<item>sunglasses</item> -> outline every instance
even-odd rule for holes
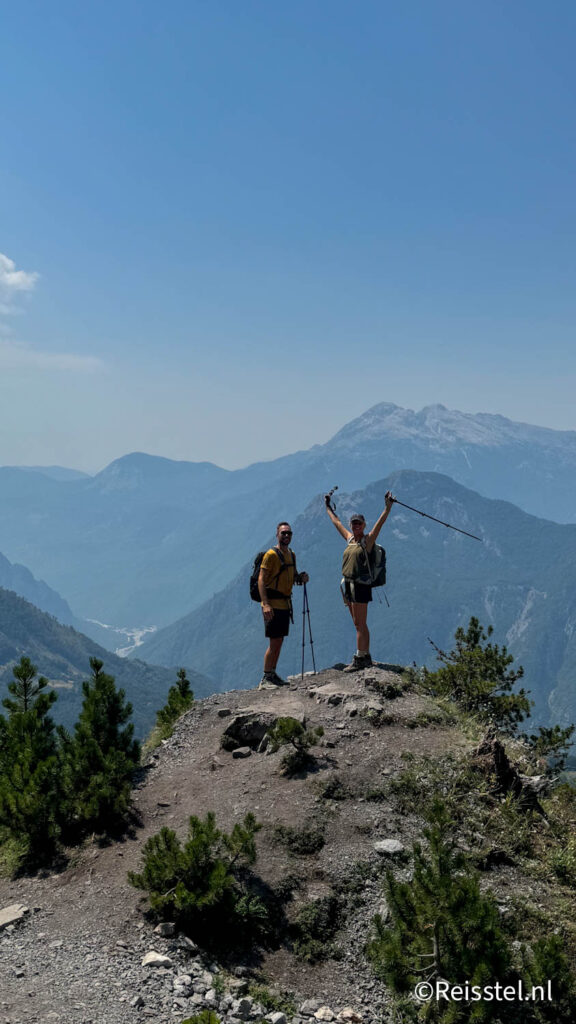
[[[280,531],[280,536],[291,536],[293,535],[292,531],[283,530],[285,531]]]

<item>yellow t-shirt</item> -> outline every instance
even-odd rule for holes
[[[289,548],[284,554],[284,564],[289,567],[282,569],[282,562],[275,549],[270,549],[265,553],[260,566],[266,572],[265,581],[270,588],[277,591],[286,596],[282,598],[270,598],[268,602],[273,609],[289,609],[289,598],[293,589],[295,570],[294,571],[295,561],[293,553]]]

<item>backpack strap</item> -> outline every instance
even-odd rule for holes
[[[366,544],[366,540],[363,536],[360,541],[361,546],[364,552],[367,568],[368,573],[370,577],[370,584],[367,585],[372,585],[374,577],[373,578],[372,568],[370,564],[369,554]]]
[[[296,575],[296,561],[294,553],[290,548],[289,550],[294,562],[290,563],[287,563],[280,549],[276,547],[272,549],[276,553],[281,563],[281,566],[279,571],[274,578],[274,582],[276,586],[283,570],[293,567]],[[289,596],[277,591],[275,587],[266,587],[267,596],[273,599],[282,599],[291,603],[291,600]]]

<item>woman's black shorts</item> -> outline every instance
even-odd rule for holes
[[[348,580],[342,580],[342,591],[344,598],[347,603],[368,603],[372,601],[372,588],[368,585],[356,581]]]
[[[290,613],[289,609],[273,609],[274,613],[273,618],[269,621],[265,623],[265,636],[268,638],[276,638],[288,636],[290,621]]]

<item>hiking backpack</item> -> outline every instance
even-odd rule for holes
[[[370,552],[367,551],[365,539],[361,540],[358,545],[363,549],[361,553],[353,559],[353,565],[346,565],[346,553],[343,559],[343,577],[374,588],[386,585],[386,551],[380,545],[375,544]]]
[[[368,557],[368,562],[372,579],[370,585],[374,588],[386,585],[386,552],[384,548],[377,544],[375,544],[371,552],[367,553]]]
[[[250,597],[254,601],[260,603],[261,599],[258,586],[258,579],[262,561],[269,548],[264,551],[260,551],[255,557],[249,584]],[[295,577],[297,573],[296,566],[296,559],[294,553],[290,550],[293,560],[293,565],[285,562],[283,555],[279,548],[275,547],[273,549],[278,556],[282,564],[280,570],[274,580],[276,586],[283,570],[293,566]],[[268,597],[273,599],[278,598],[286,598],[286,595],[281,593],[275,589],[268,587],[266,591]]]

